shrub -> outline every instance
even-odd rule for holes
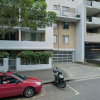
[[[6,58],[10,58],[9,53],[6,51],[0,51],[0,59]]]
[[[21,52],[16,56],[20,58],[21,58],[22,64],[26,64],[24,63],[25,59],[24,61],[25,58],[27,62],[30,64],[39,64],[39,63],[43,64],[47,64],[50,57],[52,57],[52,54],[49,52],[39,52],[27,51],[23,51]]]

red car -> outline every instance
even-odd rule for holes
[[[0,72],[0,98],[9,97],[11,96],[22,95],[28,98],[31,97],[36,93],[40,92],[42,87],[42,83],[39,79],[31,77],[26,77],[21,75],[17,73],[9,72],[5,72],[7,73]]]

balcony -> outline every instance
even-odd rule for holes
[[[47,50],[52,48],[52,46],[50,46],[47,42],[43,41],[13,41],[3,40],[5,41],[1,40],[0,41],[0,49],[5,50]]]
[[[100,42],[100,33],[86,33],[85,36],[85,42]]]
[[[98,17],[87,17],[87,28],[90,29],[98,27],[100,27],[100,18]]]
[[[87,1],[87,6],[92,6],[94,8],[99,8],[100,10],[100,2],[98,1],[94,1],[96,0],[92,1]]]
[[[87,1],[87,14],[88,16],[92,16],[96,14],[100,13],[100,2],[98,1],[99,2],[95,1]]]
[[[58,10],[54,10],[54,11],[57,15],[57,19],[55,19],[59,21],[70,22],[76,22],[80,20],[80,15],[78,13],[77,16],[75,12],[67,11],[62,10],[64,11]]]

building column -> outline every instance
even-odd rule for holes
[[[21,28],[19,28],[19,41],[21,41]]]

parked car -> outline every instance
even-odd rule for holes
[[[23,76],[17,73],[11,72],[5,72],[7,73],[0,72],[0,98],[8,97],[13,96],[22,95],[28,98],[31,97],[36,93],[40,92],[42,88],[42,84],[41,80],[33,77],[29,77]]]

